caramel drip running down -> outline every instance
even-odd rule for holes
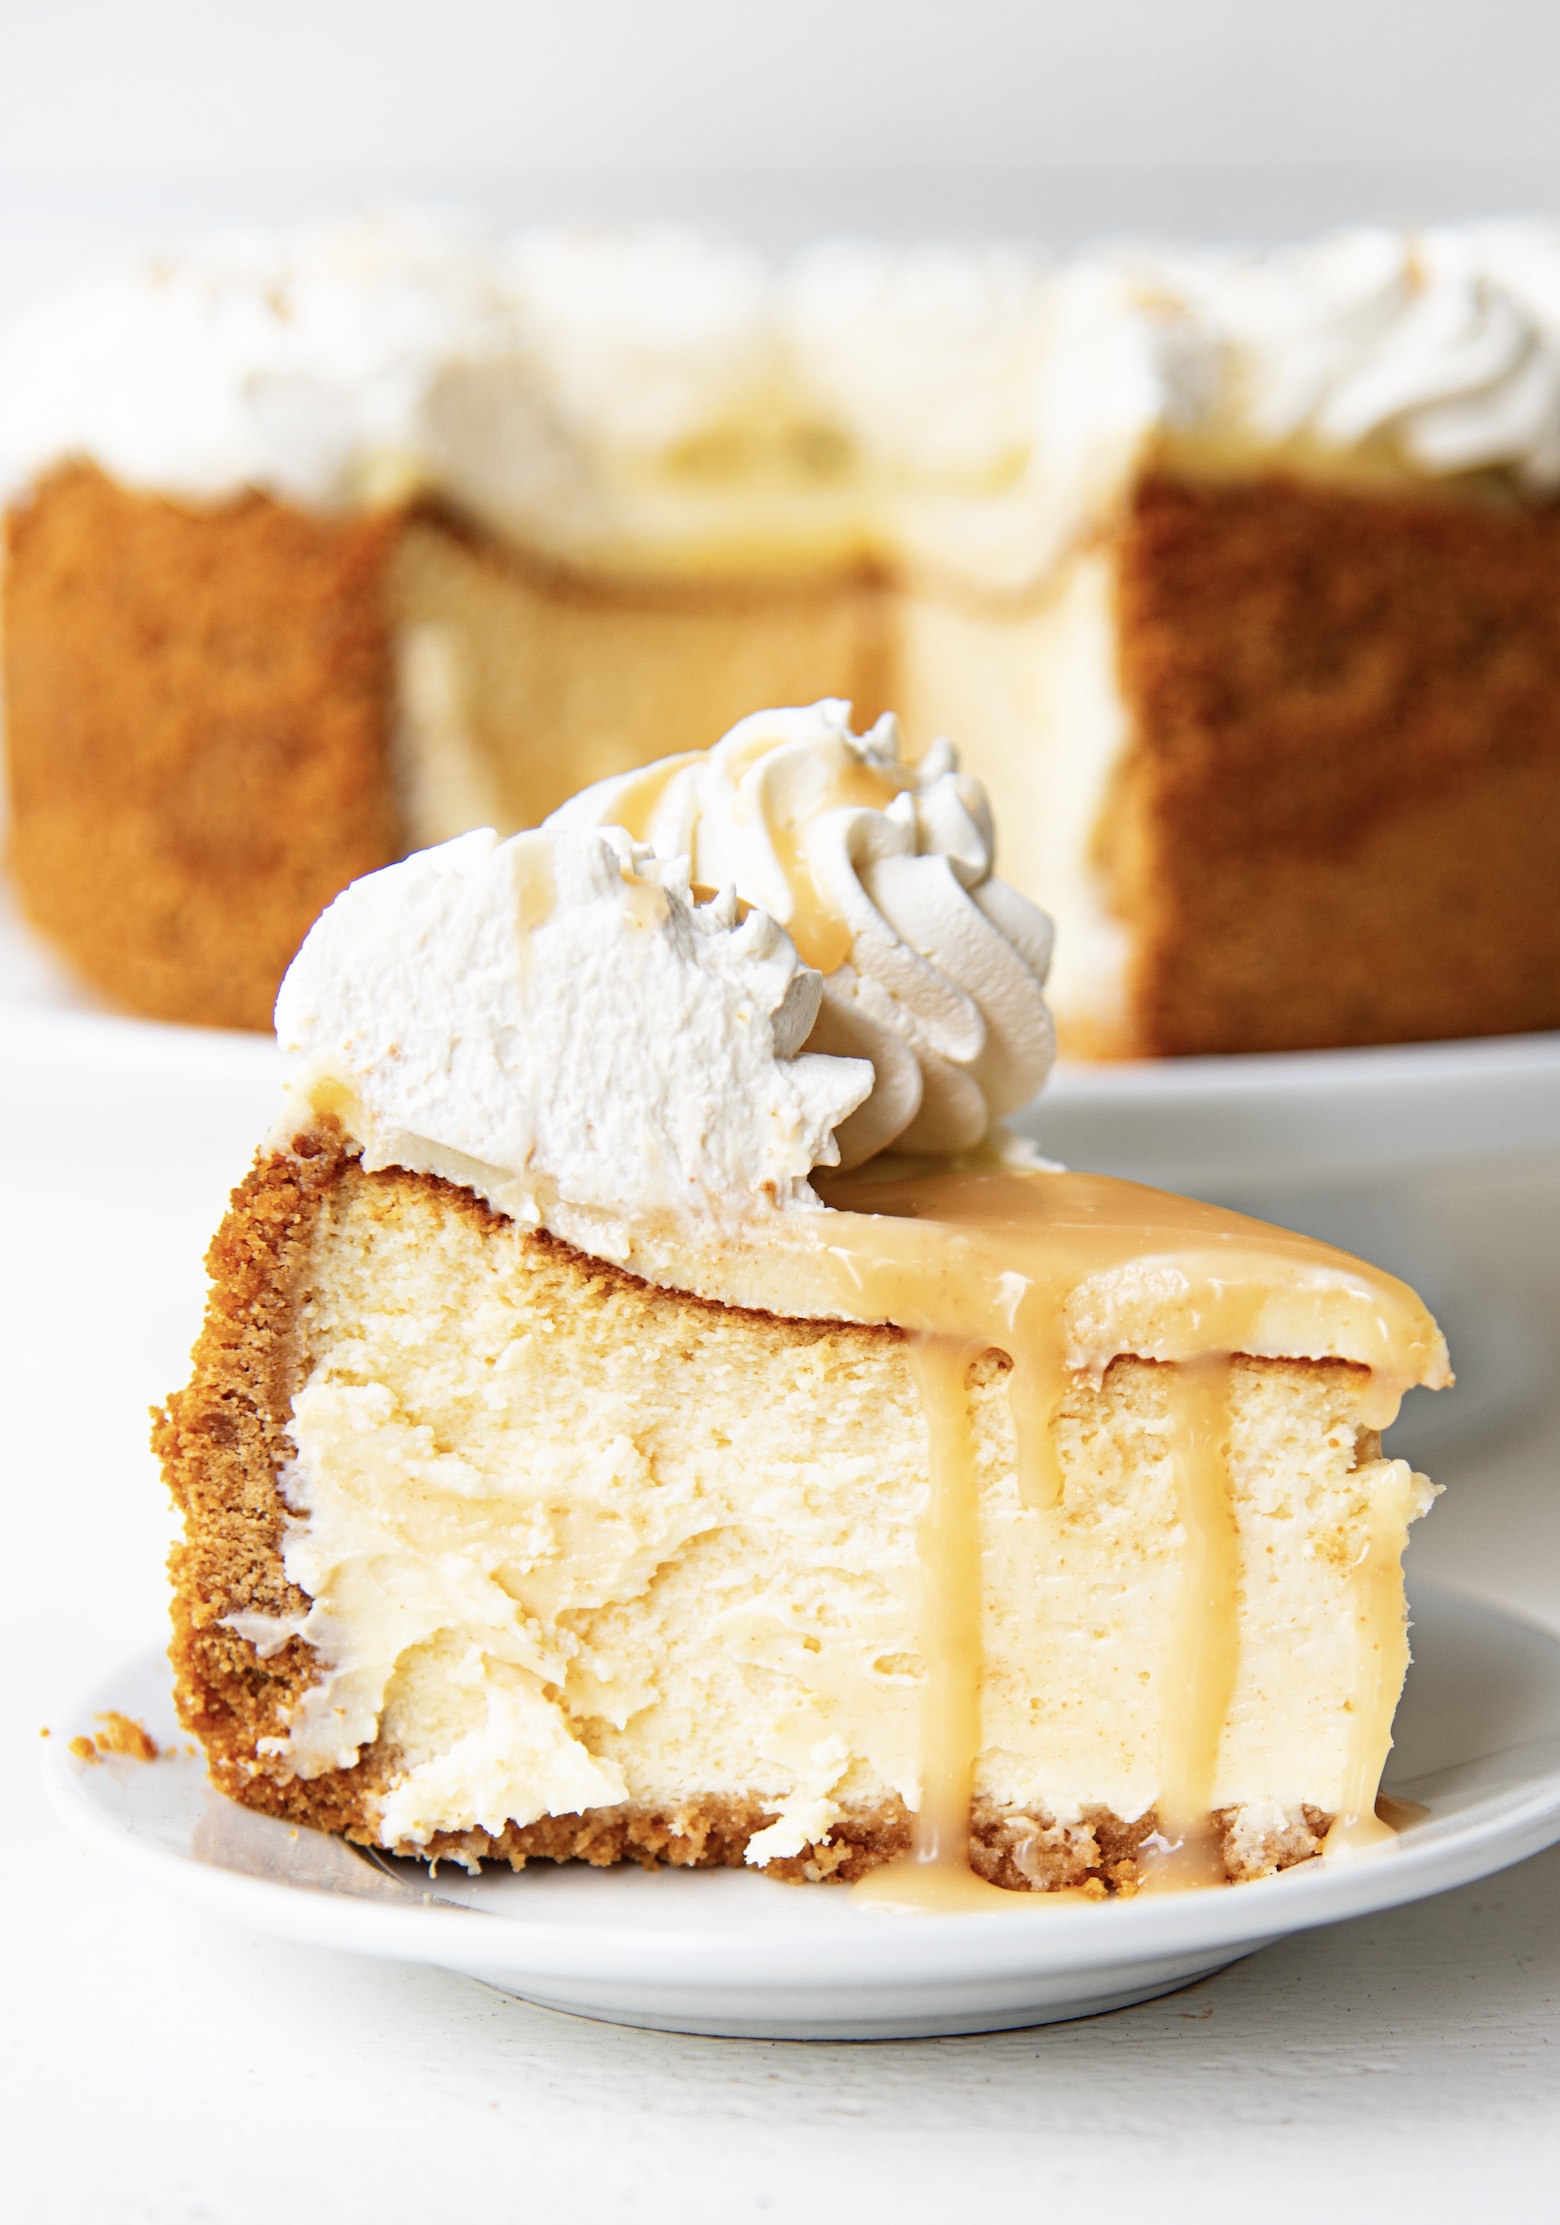
[[[968,1374],[984,1347],[936,1335],[920,1335],[912,1343],[912,1357],[927,1427],[931,1487],[918,1542],[922,1577],[921,1644],[926,1666],[922,1695],[921,1792],[910,1856],[871,1873],[855,1888],[861,1899],[951,1913],[1012,1908],[1012,1896],[976,1876],[969,1866],[969,1829],[975,1765],[981,1744],[982,1616],[983,1590],[978,1492],[968,1395]]]
[[[1431,1811],[1424,1803],[1384,1793],[1378,1793],[1375,1805],[1376,1818],[1394,1834],[1398,1834],[1427,1818]]]
[[[911,1347],[927,1427],[931,1488],[919,1540],[922,1581],[921,1643],[927,1666],[922,1698],[921,1791],[910,1855],[873,1872],[853,1890],[865,1901],[935,1913],[1011,1912],[1014,1896],[978,1877],[969,1864],[969,1830],[975,1766],[981,1743],[982,1615],[983,1595],[978,1490],[969,1412],[968,1374],[984,1347],[943,1337],[920,1335]],[[1046,1895],[1048,1903],[1087,1897],[1067,1890]]]
[[[978,1492],[966,1380],[979,1351],[945,1338],[921,1337],[914,1343],[914,1361],[928,1433],[932,1487],[923,1524],[920,1561],[929,1578],[922,1615],[927,1671],[923,1700],[923,1791],[916,1822],[914,1853],[918,1861],[966,1866],[975,1756],[979,1746],[982,1582]]]
[[[1343,1809],[1328,1834],[1324,1851],[1330,1858],[1345,1857],[1395,1837],[1401,1827],[1390,1811],[1385,1815],[1377,1786],[1391,1741],[1391,1724],[1409,1657],[1399,1558],[1406,1514],[1402,1501],[1405,1484],[1397,1492],[1377,1495],[1368,1511],[1369,1537],[1361,1577],[1362,1601],[1356,1630],[1360,1652],[1350,1778]]]
[[[850,958],[856,931],[815,880],[806,847],[806,829],[823,813],[854,806],[881,813],[916,778],[913,767],[864,763],[841,748],[836,759],[786,767],[793,785],[788,791],[769,784],[761,768],[758,796],[743,795],[738,809],[761,820],[792,899],[789,915],[782,921],[805,963],[828,975]],[[656,811],[679,774],[706,761],[700,752],[670,756],[619,783],[612,800],[613,818],[637,841],[649,841]],[[737,780],[775,746],[773,733],[755,735],[747,752],[729,756],[727,776]]]
[[[855,761],[835,767],[827,783],[811,786],[790,811],[779,809],[766,813],[766,830],[791,894],[793,910],[784,923],[803,960],[827,976],[850,958],[857,930],[833,904],[814,878],[805,845],[805,828],[824,812],[853,806],[881,812],[914,775],[902,768],[880,769]]]
[[[1161,1670],[1165,1698],[1158,1827],[1140,1861],[1144,1890],[1187,1889],[1225,1883],[1223,1853],[1210,1828],[1221,1739],[1234,1693],[1239,1653],[1239,1544],[1229,1482],[1227,1446],[1230,1368],[1228,1354],[1214,1354],[1184,1363],[1171,1375],[1170,1407],[1176,1503],[1184,1538],[1180,1591],[1167,1658]]]
[[[1159,1828],[1145,1883],[1173,1888],[1223,1882],[1223,1860],[1209,1833],[1219,1753],[1238,1668],[1239,1555],[1226,1452],[1231,1354],[1304,1351],[1293,1321],[1313,1327],[1320,1291],[1329,1284],[1350,1312],[1351,1348],[1372,1367],[1369,1423],[1385,1427],[1409,1384],[1434,1369],[1435,1327],[1410,1290],[1326,1247],[1209,1206],[1102,1177],[1047,1172],[894,1170],[879,1163],[843,1180],[818,1183],[834,1213],[829,1256],[842,1311],[909,1330],[927,1426],[932,1492],[922,1535],[924,1692],[922,1791],[913,1854],[858,1887],[870,1898],[946,1909],[1011,1903],[1011,1897],[974,1879],[968,1867],[969,1813],[980,1740],[980,1529],[967,1384],[971,1362],[989,1349],[1008,1354],[1020,1497],[1032,1509],[1056,1507],[1064,1487],[1053,1423],[1079,1362],[1068,1360],[1074,1316],[1112,1273],[1132,1272],[1155,1328],[1150,1356],[1171,1361],[1171,1428],[1177,1510],[1184,1538],[1180,1599],[1162,1677],[1166,1696]],[[1361,1632],[1367,1697],[1355,1725],[1349,1832],[1381,1831],[1373,1807],[1403,1664],[1399,1575],[1392,1539],[1402,1537],[1402,1506],[1372,1508],[1372,1560]]]

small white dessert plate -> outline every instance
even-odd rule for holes
[[[249,1813],[213,1791],[173,1721],[166,1665],[151,1655],[110,1679],[55,1725],[45,1768],[65,1816],[117,1865],[211,1913],[291,1940],[444,1966],[548,2007],[616,2022],[681,2032],[773,2038],[892,2038],[1008,2029],[1089,2015],[1169,1993],[1289,1933],[1388,1908],[1477,1879],[1560,1840],[1560,1636],[1453,1592],[1422,1588],[1415,1597],[1414,1664],[1400,1713],[1388,1788],[1429,1811],[1391,1844],[1235,1888],[1097,1904],[1016,1899],[1010,1912],[931,1916],[866,1908],[842,1888],[791,1888],[752,1873],[613,1870],[538,1865],[519,1875],[493,1869],[480,1877],[367,1855],[337,1840]],[[110,1755],[89,1766],[66,1743],[110,1709],[139,1719],[158,1741],[178,1742],[153,1764]]]

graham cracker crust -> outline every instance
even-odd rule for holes
[[[95,988],[147,1017],[217,1026],[268,1029],[278,982],[315,916],[351,880],[394,860],[401,846],[387,763],[393,700],[384,578],[402,526],[399,512],[316,519],[257,493],[207,508],[127,491],[93,468],[72,464],[47,477],[7,517],[5,704],[11,790],[9,864],[25,912]]]
[[[389,1850],[431,1861],[453,1860],[474,1871],[486,1858],[504,1861],[518,1871],[531,1860],[582,1861],[601,1868],[632,1860],[644,1867],[743,1868],[749,1839],[777,1818],[758,1801],[706,1795],[666,1811],[630,1807],[551,1817],[494,1836],[482,1831],[439,1834],[425,1846],[402,1846]],[[1142,1881],[1138,1854],[1159,1828],[1153,1811],[1128,1823],[1105,1808],[1088,1810],[1077,1824],[1063,1825],[1042,1811],[1004,1808],[980,1799],[970,1813],[969,1867],[987,1883],[1016,1892],[1082,1890],[1094,1897],[1133,1897]],[[901,1802],[843,1813],[824,1841],[765,1864],[765,1874],[792,1883],[853,1883],[912,1849],[912,1817]],[[1256,1856],[1237,1845],[1234,1815],[1220,1811],[1208,1819],[1229,1883],[1289,1867],[1319,1855],[1333,1817],[1309,1806],[1280,1833],[1270,1835]],[[351,1829],[345,1835],[362,1843],[376,1843]]]
[[[1160,474],[1140,483],[1118,555],[1120,675],[1134,733],[1113,806],[1108,860],[1115,904],[1132,937],[1130,1049],[1140,1054],[1233,1053],[1492,1035],[1560,1026],[1560,603],[1560,507],[1356,493],[1280,477],[1195,485]]]

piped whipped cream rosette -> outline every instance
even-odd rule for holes
[[[1151,410],[1169,431],[1227,438],[1260,453],[1304,449],[1316,463],[1367,453],[1428,480],[1506,466],[1529,489],[1546,492],[1560,480],[1560,350],[1552,315],[1501,266],[1500,238],[1465,226],[1410,233],[1384,229],[1347,230],[1303,247],[1266,253],[1129,251],[1117,261],[1077,265],[1061,292],[1111,275],[1159,330],[1176,333],[1183,360],[1178,377],[1165,376]]]
[[[953,747],[939,740],[914,765],[902,762],[897,721],[887,714],[863,737],[851,732],[849,704],[829,698],[809,707],[759,712],[742,721],[711,751],[681,754],[582,791],[547,822],[549,829],[615,825],[663,859],[688,858],[693,886],[733,892],[783,925],[804,961],[823,975],[821,1001],[806,1049],[872,1061],[872,1093],[836,1130],[842,1168],[854,1166],[890,1145],[913,1152],[954,1153],[978,1145],[995,1121],[1028,1101],[1042,1087],[1054,1057],[1054,1033],[1044,994],[1053,933],[1047,917],[994,875],[994,834],[984,790],[958,767]]]
[[[819,1011],[821,981],[770,917],[727,894],[700,904],[690,894],[686,860],[664,861],[615,830],[587,826],[526,832],[506,840],[480,829],[355,882],[321,915],[284,981],[275,1014],[280,1044],[303,1057],[293,1099],[309,1097],[327,1076],[343,1085],[366,1168],[397,1165],[460,1180],[524,1225],[543,1224],[605,1257],[627,1256],[629,1223],[673,1219],[733,1225],[768,1209],[817,1207],[809,1172],[835,1163],[833,1135],[873,1087],[867,1064],[803,1049]]]

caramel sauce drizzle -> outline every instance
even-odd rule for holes
[[[1112,1272],[1136,1270],[1155,1322],[1155,1358],[1169,1358],[1173,1485],[1184,1539],[1179,1596],[1160,1680],[1165,1697],[1158,1827],[1139,1865],[1145,1889],[1184,1889],[1224,1882],[1223,1858],[1210,1824],[1219,1756],[1239,1664],[1239,1547],[1227,1454],[1231,1356],[1247,1349],[1293,1351],[1293,1333],[1265,1345],[1263,1319],[1288,1301],[1312,1306],[1321,1281],[1347,1286],[1352,1350],[1372,1367],[1367,1424],[1385,1427],[1408,1385],[1433,1368],[1437,1332],[1417,1298],[1400,1283],[1311,1240],[1221,1210],[1108,1178],[1046,1171],[920,1169],[881,1162],[818,1187],[831,1207],[829,1255],[842,1311],[906,1328],[927,1428],[932,1488],[921,1529],[923,1690],[922,1787],[910,1856],[873,1873],[856,1890],[869,1900],[947,1911],[1013,1905],[1013,1898],[970,1870],[969,1816],[980,1744],[982,1543],[967,1379],[973,1362],[990,1349],[1007,1354],[1021,1501],[1035,1510],[1057,1507],[1064,1487],[1053,1424],[1070,1382],[1070,1318]],[[1374,1510],[1361,1624],[1369,1674],[1352,1724],[1348,1803],[1331,1837],[1355,1844],[1391,1832],[1375,1809],[1402,1663],[1400,1581],[1394,1542],[1400,1509]]]
[[[968,1866],[969,1817],[979,1739],[982,1583],[977,1481],[967,1395],[968,1370],[981,1355],[975,1347],[939,1337],[920,1337],[913,1347],[913,1359],[928,1431],[931,1472],[934,1480],[918,1543],[923,1567],[937,1572],[937,1583],[928,1586],[923,1616],[927,1671],[923,1694],[923,1748],[929,1758],[926,1786],[917,1819],[917,1859],[942,1865]]]
[[[827,976],[850,958],[857,930],[830,900],[813,875],[805,844],[805,828],[823,813],[851,806],[881,811],[914,775],[900,768],[899,777],[855,760],[835,767],[790,808],[777,808],[766,815],[766,829],[792,897],[792,915],[783,923],[804,962]]]
[[[910,1856],[871,1872],[853,1889],[864,1901],[950,1913],[987,1912],[1012,1907],[1012,1895],[980,1878],[970,1866],[970,1815],[981,1735],[980,1706],[983,1589],[977,1478],[968,1400],[968,1371],[985,1349],[979,1342],[922,1334],[911,1343],[912,1358],[928,1430],[931,1488],[918,1539],[922,1576],[921,1645],[927,1668],[922,1691],[922,1789]]]
[[[1239,1657],[1239,1542],[1229,1483],[1227,1448],[1230,1362],[1227,1353],[1212,1353],[1177,1366],[1171,1381],[1172,1456],[1177,1511],[1185,1537],[1183,1566],[1169,1649],[1161,1674],[1166,1692],[1157,1833],[1139,1857],[1144,1890],[1189,1889],[1225,1883],[1224,1858],[1210,1826],[1221,1739],[1234,1693]]]
[[[852,806],[881,811],[916,778],[912,767],[876,767],[858,760],[841,748],[835,759],[819,758],[808,768],[788,767],[793,793],[777,793],[764,783],[757,798],[744,797],[737,808],[761,819],[793,901],[790,916],[783,922],[805,963],[828,975],[850,957],[855,931],[817,883],[807,855],[805,829],[823,813]],[[704,761],[702,752],[672,755],[623,780],[612,798],[613,820],[638,841],[647,841],[656,810],[679,773]],[[774,748],[775,737],[764,732],[753,739],[746,753],[732,752],[726,768],[734,783]]]
[[[1426,1819],[1431,1810],[1423,1803],[1385,1793],[1378,1793],[1375,1804],[1375,1815],[1378,1821],[1386,1825],[1392,1833],[1397,1834]]]

